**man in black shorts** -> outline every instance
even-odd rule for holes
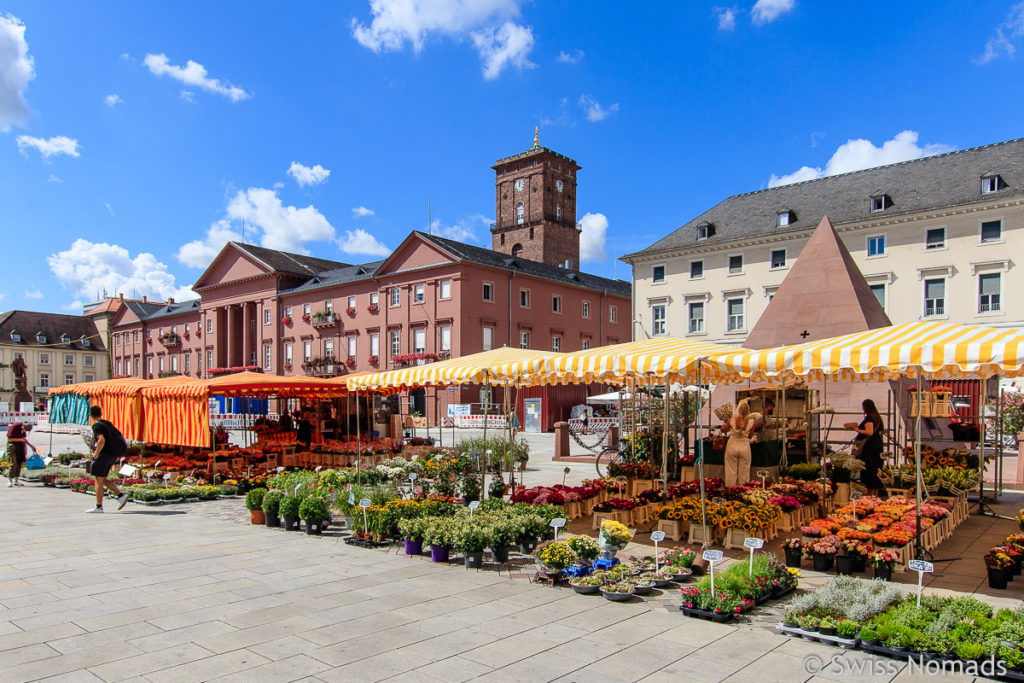
[[[118,510],[122,509],[128,501],[128,495],[121,492],[115,484],[107,480],[110,469],[118,459],[124,455],[127,449],[127,445],[123,436],[113,424],[106,420],[102,419],[102,412],[100,406],[91,406],[90,415],[94,420],[92,427],[93,433],[96,439],[96,445],[92,456],[91,473],[95,480],[96,506],[85,511],[89,513],[103,513],[103,506],[104,487],[108,488],[118,496]]]

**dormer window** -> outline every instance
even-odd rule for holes
[[[997,192],[1007,187],[1007,185],[998,173],[987,173],[981,177],[981,194],[987,194]]]
[[[20,343],[22,340],[20,333],[12,329],[10,335],[12,342],[16,343]]]
[[[889,195],[882,192],[878,192],[870,196],[871,204],[871,212],[876,212],[886,210],[893,206],[893,201]]]
[[[82,336],[79,341],[82,346],[86,347],[90,347],[91,345],[91,340],[87,337],[86,336]]]
[[[777,227],[784,227],[796,222],[796,217],[794,212],[789,209],[784,209],[777,212]]]
[[[70,345],[71,344],[71,340],[69,335],[65,333],[61,335],[61,343],[66,345]]]
[[[696,231],[696,239],[699,241],[709,239],[710,237],[715,235],[716,230],[713,224],[705,222],[697,226]]]
[[[47,338],[45,334],[41,332],[37,332],[36,339],[37,337],[37,342],[40,344],[46,344],[47,342]]]

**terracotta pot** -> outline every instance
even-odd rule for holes
[[[261,510],[250,510],[250,515],[251,523],[255,525],[261,525],[265,524],[265,513]]]

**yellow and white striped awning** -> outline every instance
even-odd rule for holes
[[[427,386],[443,386],[470,383],[478,384],[487,381],[494,383],[523,383],[523,377],[537,374],[546,361],[561,354],[535,350],[505,347],[441,361],[352,377],[347,384],[349,391],[362,391],[367,390],[389,393]]]
[[[596,382],[622,384],[631,378],[650,383],[679,382],[691,382],[696,379],[697,360],[739,351],[738,347],[676,338],[655,338],[599,347],[558,355],[548,360],[537,374],[526,376],[526,384],[560,384]]]
[[[959,377],[1016,376],[1024,369],[1024,329],[971,326],[940,322],[913,322],[784,347],[721,355],[706,360],[710,378],[719,382],[751,380],[764,381],[788,375],[801,376],[812,380],[830,377],[837,379],[887,380],[916,375],[918,367],[924,377],[955,378]]]

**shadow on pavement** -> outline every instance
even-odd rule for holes
[[[185,510],[125,510],[116,513],[120,515],[128,514],[137,515],[154,515],[158,516],[181,515],[187,514]]]

